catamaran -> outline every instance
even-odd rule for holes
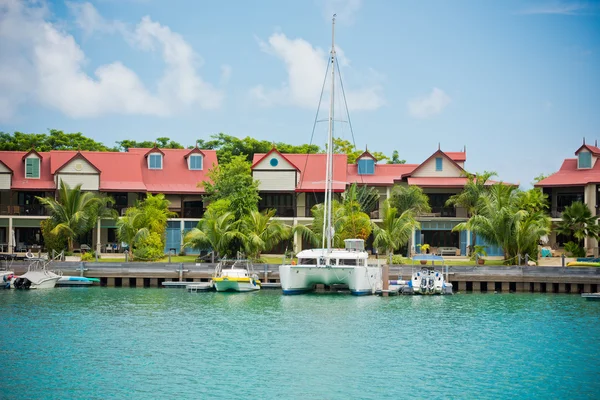
[[[313,290],[316,284],[331,285],[347,285],[352,295],[365,295],[374,294],[382,285],[382,272],[380,266],[368,266],[368,254],[364,248],[364,239],[346,239],[344,249],[331,248],[334,234],[332,219],[333,167],[333,137],[335,70],[337,61],[335,47],[335,14],[332,20],[332,42],[329,65],[331,69],[331,85],[328,135],[326,159],[326,173],[322,248],[302,250],[297,255],[298,261],[297,265],[284,264],[279,267],[280,280],[283,294],[298,294]]]

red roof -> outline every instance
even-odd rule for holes
[[[274,153],[274,152],[278,154],[283,158],[289,162],[296,170],[300,171],[300,169],[285,155],[277,150],[276,148],[272,148],[268,153],[264,154],[265,153],[260,153],[254,154],[253,161],[253,165],[252,163],[251,169],[254,169],[262,160],[267,158],[270,154]],[[262,155],[261,157],[257,157],[256,158],[257,154]]]
[[[160,149],[164,155],[163,170],[148,170],[146,155],[149,149],[129,149],[128,152],[54,151],[39,154],[44,156],[41,162],[40,179],[24,179],[25,170],[22,158],[24,152],[0,152],[0,160],[9,168],[13,170],[12,189],[45,190],[55,190],[54,175],[70,161],[76,157],[80,157],[88,162],[100,172],[100,191],[134,191],[158,193],[179,193],[183,194],[204,193],[204,189],[196,184],[208,179],[206,173],[217,163],[216,150],[203,150],[203,170],[189,170],[185,156],[191,152],[187,149]]]
[[[449,158],[456,162],[462,162],[466,161],[466,152],[444,152]]]
[[[407,181],[409,185],[414,185],[422,187],[443,187],[462,188],[468,183],[468,178],[464,177],[409,177]],[[519,186],[514,184],[510,183],[491,180],[487,180],[485,184],[486,186],[490,186],[495,184],[500,183],[511,186]]]
[[[600,183],[600,162],[596,162],[592,169],[577,169],[577,159],[565,159],[559,171],[537,183],[533,186],[539,187],[562,186],[583,186],[592,183]]]
[[[421,168],[430,161],[430,160],[439,155],[441,155],[445,157],[461,171],[465,171],[464,170],[454,159],[449,156],[449,154],[464,154],[466,153],[454,152],[446,153],[438,149],[436,152],[435,152],[428,158],[422,163],[417,166],[414,170],[409,173],[412,174]]]
[[[318,153],[320,154],[282,154],[287,160],[299,170],[299,181],[295,192],[310,192],[314,191],[319,192],[325,192],[326,168],[326,154]],[[347,154],[335,154],[333,157],[333,190],[336,192],[345,192],[347,181]],[[257,163],[265,157],[266,153],[254,153],[253,166],[257,165]]]
[[[581,150],[585,148],[592,153],[592,154],[596,156],[600,156],[600,148],[598,148],[598,147],[585,144],[583,144],[575,153],[576,156]]]
[[[350,164],[348,167],[348,183],[367,184],[374,186],[391,186],[404,175],[409,174],[419,165],[416,164],[375,164],[375,174],[358,174],[358,168],[356,164]]]
[[[0,160],[9,168],[13,171],[12,184],[11,189],[28,190],[54,190],[55,186],[53,178],[50,172],[50,163],[48,160],[49,153],[37,153],[40,157],[40,178],[38,179],[25,178],[25,162],[23,156],[32,152],[0,151]]]

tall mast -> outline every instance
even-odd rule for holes
[[[326,180],[325,207],[324,230],[323,228],[324,235],[323,242],[326,238],[326,248],[328,252],[331,250],[333,237],[332,210],[333,175],[333,151],[334,109],[335,81],[335,22],[336,14],[334,14],[332,20],[332,44],[330,53],[331,73],[331,85],[328,134],[326,168]]]

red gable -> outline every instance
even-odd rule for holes
[[[262,155],[262,157],[258,158],[256,156],[261,153],[254,154],[253,163],[251,167],[251,169],[255,169],[256,166],[265,159],[269,157],[272,153],[276,153],[289,163],[289,164],[297,170],[300,171],[300,169],[288,158],[284,154],[280,152],[275,148],[273,148],[267,153]]]
[[[299,172],[299,181],[296,188],[296,192],[310,192],[314,191],[319,192],[325,191],[326,171],[326,154],[319,153],[317,154],[280,154],[292,165],[296,167]],[[347,176],[347,155],[343,154],[335,154],[333,157],[333,190],[336,192],[342,192],[346,190]],[[253,168],[257,163],[275,150],[274,148],[268,154],[260,153],[254,154],[253,163]]]
[[[408,174],[403,175],[405,176],[409,176],[413,174],[420,169],[425,165],[431,160],[435,158],[436,156],[440,155],[444,157],[449,160],[449,162],[455,165],[461,172],[465,170],[453,159],[446,153],[438,149],[438,150],[412,171]],[[465,154],[463,153],[451,153],[454,154]]]
[[[585,148],[586,149],[594,155],[596,156],[600,156],[600,148],[599,148],[595,146],[588,145],[584,143],[575,153],[575,155],[578,155],[581,150]]]

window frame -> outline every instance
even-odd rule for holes
[[[443,171],[443,161],[442,157],[436,157],[435,161],[436,163],[436,171]]]
[[[40,177],[40,172],[41,160],[37,157],[27,157],[25,161],[25,178],[28,179],[39,179]],[[28,172],[28,165],[30,161],[36,161],[38,164],[34,166],[32,162],[29,168],[31,168],[29,175]],[[37,171],[37,174],[33,173]]]
[[[578,154],[578,169],[591,169],[592,167],[592,152],[583,151]],[[587,166],[583,165],[582,160],[582,155],[586,155],[587,157],[585,161],[586,161]]]
[[[203,159],[202,155],[198,154],[193,154],[188,157],[188,166],[189,170],[203,170]],[[197,159],[201,160],[198,162],[200,163],[199,167],[195,167],[192,165],[192,161],[193,159]]]
[[[151,169],[158,170],[162,170],[163,164],[163,159],[162,154],[158,153],[150,153],[148,157],[148,168]],[[160,161],[160,166],[158,167],[155,166],[154,168],[152,165],[152,159],[154,158],[158,158]]]

